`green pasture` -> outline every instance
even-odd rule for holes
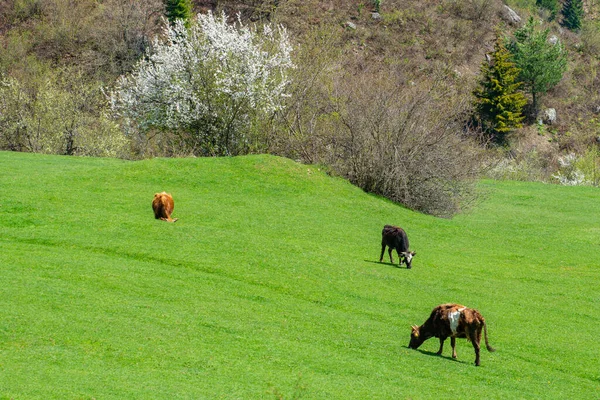
[[[0,399],[278,399],[596,399],[600,397],[600,189],[587,187],[563,187],[532,183],[483,181],[483,199],[472,211],[449,220],[419,214],[363,191],[314,167],[271,156],[130,161],[0,152]],[[432,338],[417,350],[407,349],[411,324],[422,324],[435,305],[453,301],[478,309],[487,320],[490,343],[497,352],[482,351],[480,367],[474,367],[474,350],[465,340],[458,340],[458,360],[452,360],[449,340],[442,357],[434,355],[440,342]],[[407,232],[415,255],[412,271],[379,261],[381,229],[385,223],[401,225]],[[173,194],[177,223],[155,220],[150,206],[154,193],[164,190]]]

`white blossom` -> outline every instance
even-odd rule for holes
[[[287,70],[294,67],[290,56],[292,49],[285,29],[281,26],[264,25],[262,31],[243,25],[238,14],[237,25],[228,24],[226,13],[217,18],[210,12],[206,14],[199,14],[188,30],[180,19],[173,25],[165,24],[163,37],[154,39],[151,51],[137,65],[131,74],[120,77],[110,95],[112,109],[127,122],[138,126],[140,130],[154,129],[184,132],[195,135],[220,135],[223,130],[235,134],[228,140],[239,140],[250,119],[250,114],[256,115],[273,113],[282,107],[282,103],[289,80]]]
[[[577,155],[571,153],[557,159],[561,167],[557,174],[552,175],[552,177],[558,180],[561,185],[572,186],[588,186],[593,184],[576,165],[578,159]]]

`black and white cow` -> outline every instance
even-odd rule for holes
[[[391,263],[393,263],[392,250],[395,249],[399,258],[399,266],[404,262],[410,270],[412,259],[416,252],[409,252],[409,242],[405,231],[400,227],[389,225],[385,225],[382,232],[382,247],[380,259],[382,263],[386,245],[389,247],[388,251]]]

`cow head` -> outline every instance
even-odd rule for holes
[[[426,338],[423,338],[420,334],[420,330],[418,326],[413,325],[411,328],[412,328],[411,337],[408,347],[412,349],[416,349],[424,342]]]
[[[400,262],[401,265],[403,261],[406,264],[408,269],[409,269],[413,266],[411,265],[413,256],[416,255],[416,252],[403,252],[400,254],[404,257],[403,258]]]

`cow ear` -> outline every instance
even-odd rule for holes
[[[412,253],[413,256],[417,254],[416,253],[414,250]]]

